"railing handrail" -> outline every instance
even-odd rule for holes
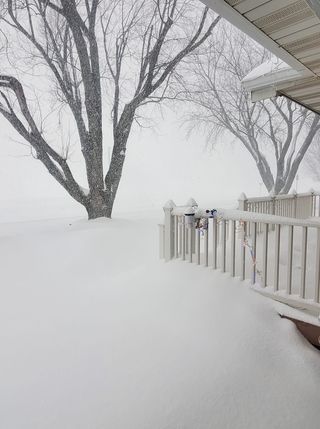
[[[258,222],[263,223],[296,226],[300,226],[320,228],[320,222],[315,220],[304,220],[268,214],[264,214],[252,212],[238,210],[226,209],[221,209],[217,209],[217,217],[222,218],[226,220],[247,221]],[[171,215],[175,216],[183,216],[190,207],[191,206],[177,206],[172,209]],[[196,219],[203,218],[210,218],[211,216],[205,209],[197,208],[195,210],[195,215],[194,215]]]

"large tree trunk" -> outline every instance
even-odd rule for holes
[[[108,172],[105,178],[105,190],[107,197],[106,203],[108,211],[110,212],[110,218],[112,212],[115,199],[117,193],[121,178],[126,155],[126,149],[130,133],[134,119],[135,111],[137,106],[134,103],[126,105],[119,121],[114,127],[113,133],[114,143],[111,160]]]
[[[112,212],[115,199],[117,193],[121,178],[125,159],[126,147],[126,143],[115,142],[109,169],[105,179],[106,192],[107,196],[106,203],[107,208],[110,213],[110,218]]]
[[[85,207],[87,211],[89,220],[96,219],[102,217],[104,217],[111,218],[112,210],[109,205],[106,196],[101,196],[99,197],[91,198]]]
[[[269,166],[265,163],[262,162],[258,160],[256,163],[260,176],[268,192],[270,192],[272,191],[274,186],[274,182],[271,170]]]

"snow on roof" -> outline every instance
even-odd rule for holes
[[[279,71],[288,70],[293,70],[291,67],[284,62],[277,58],[273,57],[273,58],[263,63],[251,71],[243,80],[243,82],[245,82],[253,80],[262,76],[278,73]]]
[[[280,83],[288,82],[303,78],[305,73],[295,70],[287,64],[281,60],[277,58],[273,57],[273,58],[260,65],[251,71],[242,81],[243,86],[248,90],[252,90],[262,88],[268,86],[274,86]]]

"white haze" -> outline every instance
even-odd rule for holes
[[[179,123],[174,113],[170,112],[163,118],[159,118],[159,125],[154,129],[135,129],[129,143],[124,171],[114,211],[121,211],[144,208],[160,208],[170,197],[178,204],[183,204],[192,195],[199,203],[210,206],[224,203],[228,206],[235,205],[239,194],[244,192],[249,196],[261,195],[266,193],[253,161],[238,141],[231,143],[223,136],[212,150],[207,146],[205,136],[195,133],[187,140],[185,131]],[[6,123],[4,119],[0,117],[0,202],[3,208],[10,209],[10,201],[20,200],[21,210],[28,210],[28,204],[24,205],[22,201],[51,199],[54,206],[54,201],[64,200],[67,206],[78,206],[46,171],[42,164],[30,155],[30,149],[22,144],[22,139],[17,136]],[[76,153],[71,156],[71,165],[84,185],[86,181],[80,155]],[[312,184],[306,177],[299,179],[299,191],[308,190]],[[105,158],[111,148],[106,138],[105,145]]]
[[[250,196],[266,195],[266,190],[258,173],[255,163],[239,141],[231,142],[231,137],[221,136],[212,149],[207,145],[205,135],[195,132],[187,139],[185,129],[181,128],[180,121],[187,109],[183,104],[178,104],[175,112],[166,109],[163,116],[157,114],[153,121],[158,125],[152,129],[140,129],[135,125],[129,139],[124,170],[113,212],[154,208],[160,208],[168,199],[172,199],[178,204],[184,204],[191,195],[202,205],[212,206],[225,204],[226,207],[235,206],[238,196],[243,192]],[[24,145],[23,139],[17,134],[2,116],[0,116],[0,209],[0,219],[9,219],[12,213],[19,217],[20,213],[14,213],[17,200],[24,216],[29,210],[29,204],[37,204],[44,205],[43,201],[51,201],[47,211],[49,217],[51,207],[57,206],[58,210],[76,207],[86,216],[85,210],[69,196],[63,188],[51,177],[42,164],[31,156],[29,146]],[[39,65],[34,69],[30,67],[26,70],[24,56],[19,48],[13,62],[17,67],[14,72],[23,82],[37,122],[49,113],[54,113],[45,120],[45,131],[50,143],[58,150],[61,140],[67,141],[70,133],[73,146],[69,163],[76,178],[82,186],[86,187],[85,171],[73,119],[68,117],[66,108],[59,119],[55,113],[57,106],[51,98],[51,79],[46,68]],[[308,177],[307,169],[299,173],[298,192],[307,191],[312,187],[318,188]],[[109,123],[109,128],[104,129],[104,141],[105,173],[107,169],[108,154],[112,149],[111,128]],[[12,66],[2,54],[1,59],[2,72],[12,73]],[[105,116],[110,118],[110,107],[104,102]],[[41,110],[39,115],[36,99],[40,100]],[[14,33],[9,37],[18,46]],[[56,126],[61,122],[60,131]]]

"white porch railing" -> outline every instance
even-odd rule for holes
[[[238,276],[242,280],[250,279],[254,288],[263,294],[296,307],[303,308],[320,313],[320,221],[314,220],[303,220],[286,217],[235,210],[217,210],[216,216],[197,207],[195,201],[191,200],[184,206],[178,207],[170,200],[164,208],[165,218],[164,224],[160,226],[160,256],[166,260],[178,259],[230,273],[232,277]],[[258,230],[258,225],[262,226],[262,234]]]
[[[282,195],[263,197],[247,198],[245,194],[241,194],[239,201],[239,209],[244,211],[290,217],[301,219],[305,219],[309,217],[320,216],[320,194],[316,192],[312,191],[311,192],[298,194],[296,193]]]

